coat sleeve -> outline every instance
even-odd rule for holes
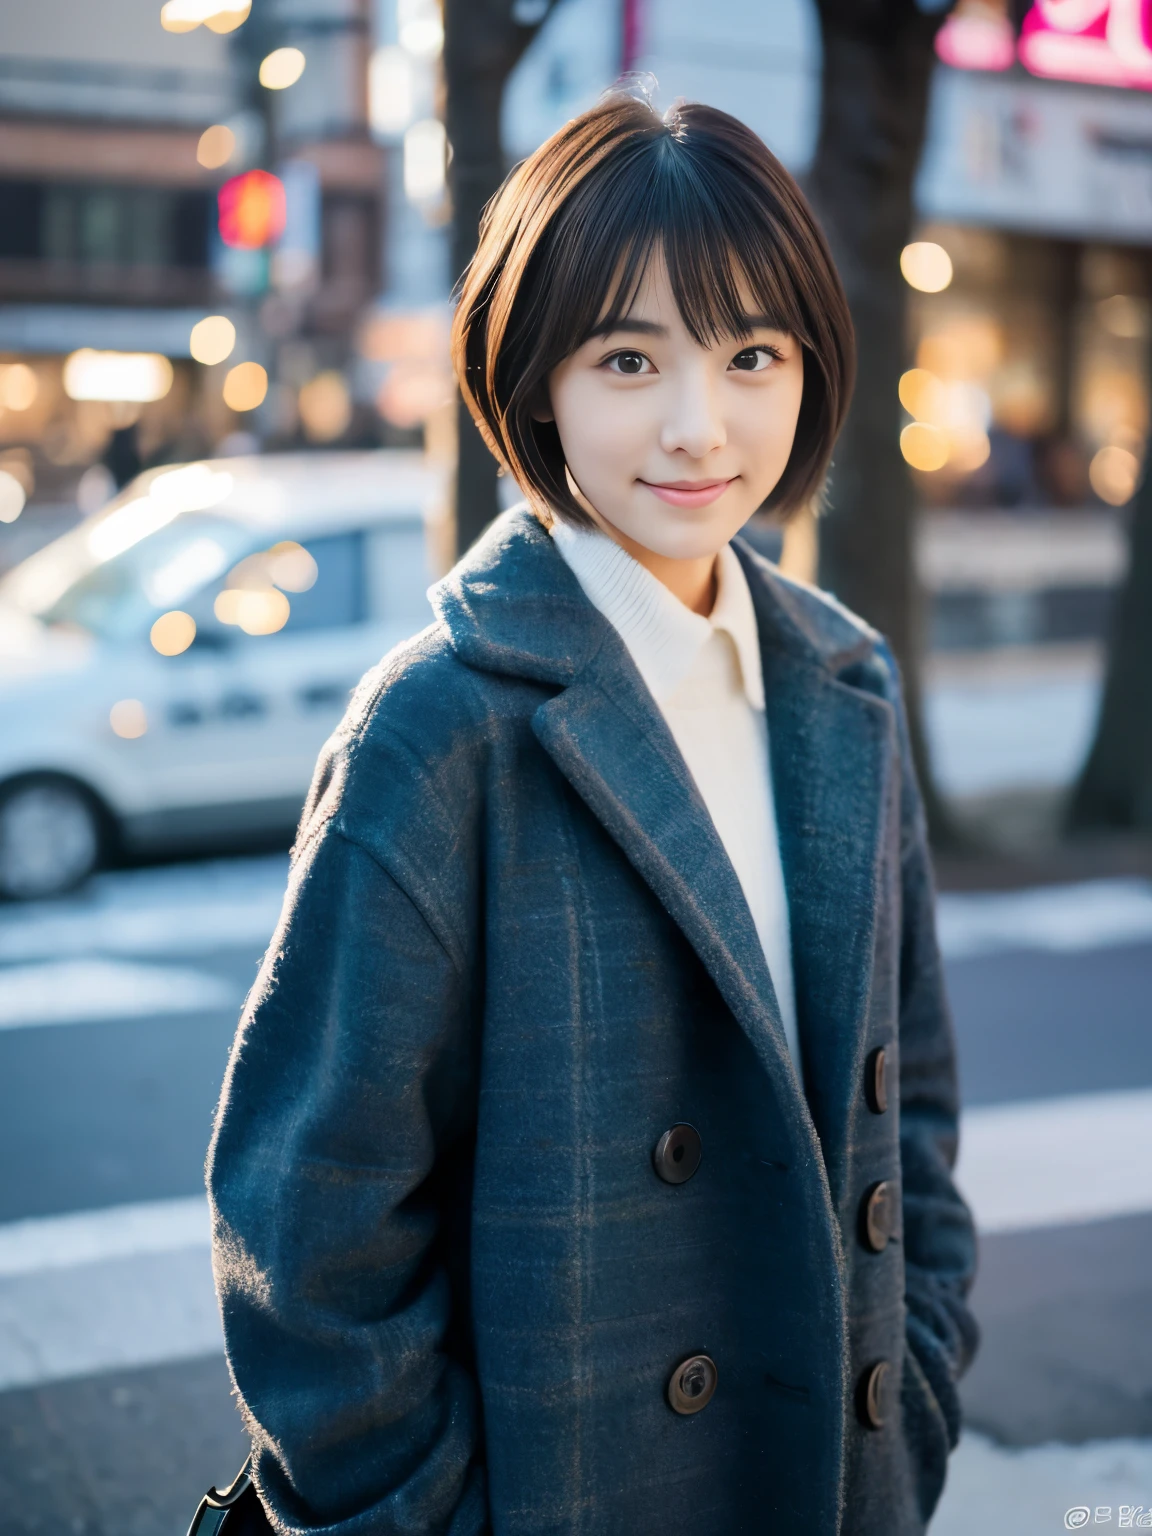
[[[475,1089],[475,1067],[466,973],[401,886],[366,848],[329,821],[296,858],[281,923],[242,1018],[226,1077],[207,1169],[214,1228],[214,1261],[229,1363],[253,1446],[256,1484],[279,1532],[364,1536],[473,1536],[485,1528],[485,1500],[477,1452],[478,1413],[471,1371],[449,1345],[454,1301],[442,1219],[444,1171],[470,1137]]]
[[[952,1179],[958,1145],[959,1108],[954,1039],[935,926],[935,894],[923,807],[910,752],[907,724],[897,682],[894,691],[901,747],[901,844],[902,928],[900,951],[899,1107],[908,1346],[944,1418],[951,1447],[960,1433],[960,1407],[956,1384],[975,1351],[979,1334],[966,1300],[975,1273],[976,1243],[972,1218]],[[892,678],[897,678],[895,662],[888,656]]]

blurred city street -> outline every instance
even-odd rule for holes
[[[0,1161],[8,1173],[0,1197],[0,1496],[5,1532],[128,1532],[136,1536],[175,1536],[207,1479],[224,1480],[245,1452],[223,1365],[208,1255],[201,1167],[212,1111],[239,1005],[277,915],[287,861],[272,855],[102,874],[80,895],[0,914]],[[966,1109],[961,1177],[984,1234],[976,1303],[984,1344],[964,1391],[970,1429],[935,1531],[1056,1531],[1067,1503],[1146,1502],[1152,1493],[1152,1451],[1123,1443],[1152,1436],[1152,1034],[1146,1023],[1152,980],[1152,882],[1129,878],[1001,893],[944,893],[939,914],[957,1025]],[[1058,1442],[1109,1442],[1059,1454],[1033,1449]]]
[[[889,636],[921,707],[940,883],[938,922],[956,1028],[962,1097],[959,1179],[981,1233],[974,1306],[984,1341],[962,1389],[965,1426],[931,1536],[1044,1536],[1067,1528],[1152,1528],[1152,480],[1144,472],[1152,402],[1152,0],[874,0],[879,29],[856,32],[856,7],[806,0],[201,0],[37,0],[0,18],[0,1536],[182,1536],[206,1486],[228,1482],[249,1451],[226,1370],[210,1261],[203,1160],[237,1018],[281,909],[288,846],[318,751],[367,667],[429,621],[427,589],[517,491],[461,412],[447,345],[454,284],[474,250],[481,209],[509,169],[620,80],[659,105],[702,100],[743,119],[802,182],[846,275],[859,344],[857,402],[834,456],[827,505],[805,504],[786,529],[756,513],[745,533],[790,576],[825,586]]]

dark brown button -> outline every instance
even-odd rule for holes
[[[653,1160],[655,1171],[662,1180],[671,1184],[680,1184],[690,1179],[698,1169],[701,1160],[702,1148],[700,1135],[694,1127],[686,1123],[678,1123],[662,1135],[653,1152]]]
[[[867,1369],[860,1378],[857,1388],[857,1412],[862,1423],[867,1429],[877,1430],[883,1427],[886,1420],[887,1406],[886,1386],[890,1371],[889,1362],[881,1360]]]
[[[861,1203],[860,1216],[860,1232],[864,1246],[874,1253],[882,1252],[890,1241],[898,1235],[898,1212],[895,1185],[889,1181],[882,1181],[872,1185],[865,1194]]]
[[[670,1405],[677,1414],[690,1415],[699,1412],[707,1405],[716,1390],[719,1375],[714,1361],[706,1355],[697,1355],[684,1360],[674,1370],[668,1384],[667,1394]]]
[[[875,1114],[882,1114],[887,1110],[888,1104],[886,1076],[886,1051],[881,1047],[872,1051],[867,1059],[865,1070],[865,1094],[869,1109]]]

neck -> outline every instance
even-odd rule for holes
[[[717,558],[714,554],[682,559],[657,554],[628,536],[605,519],[594,514],[600,529],[654,576],[681,602],[692,611],[707,618],[715,606],[717,584],[716,570]]]

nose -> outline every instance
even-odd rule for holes
[[[727,435],[716,387],[705,366],[687,369],[676,381],[675,388],[670,393],[667,413],[660,433],[660,446],[665,453],[672,454],[680,450],[695,459],[702,459],[711,452],[725,445]]]

